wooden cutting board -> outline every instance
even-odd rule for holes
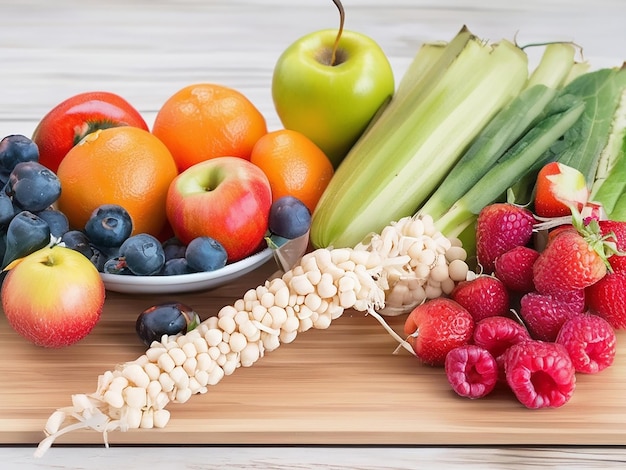
[[[570,402],[559,409],[528,410],[518,403],[509,391],[502,389],[483,399],[473,401],[456,396],[447,383],[443,370],[422,365],[405,350],[393,355],[397,343],[373,318],[356,311],[347,311],[326,330],[311,330],[298,336],[295,341],[267,354],[252,367],[238,369],[205,394],[192,397],[186,404],[170,404],[171,420],[165,429],[118,431],[109,434],[110,444],[247,444],[488,445],[518,444],[529,445],[626,445],[626,335],[618,333],[618,351],[614,366],[595,376],[578,375],[577,388]],[[31,345],[12,331],[4,315],[0,316],[0,350],[2,377],[0,388],[0,444],[36,444],[44,437],[42,430],[49,415],[57,408],[70,405],[70,394],[95,391],[98,375],[142,354],[144,349],[133,328],[137,315],[148,306],[168,300],[177,300],[192,305],[204,319],[244,294],[245,290],[263,282],[276,268],[271,261],[261,268],[226,286],[208,292],[162,296],[131,295],[108,293],[102,320],[88,337],[74,346],[58,350],[48,350]],[[56,442],[68,444],[102,443],[102,435],[92,431],[80,431],[63,436]],[[404,317],[389,318],[390,325],[400,333]]]

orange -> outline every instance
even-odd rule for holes
[[[327,156],[316,144],[303,134],[293,130],[282,129],[270,132],[260,138],[253,148],[250,161],[261,168],[269,179],[272,192],[273,201],[288,194],[302,201],[312,213],[334,173],[333,165]]]
[[[178,91],[167,100],[158,111],[151,131],[168,147],[174,158],[180,172],[199,162],[221,156],[235,156],[249,160],[252,147],[259,138],[267,132],[266,119],[250,100],[239,91],[220,85],[208,83],[201,83],[188,86]]]
[[[125,126],[98,130],[86,136],[66,154],[58,169],[57,174],[61,182],[61,195],[58,201],[58,207],[67,216],[71,226],[76,229],[83,229],[93,210],[103,204],[117,204],[125,208],[130,215],[133,223],[133,234],[146,233],[158,236],[166,225],[166,196],[170,183],[178,175],[173,157],[165,145],[156,137],[147,131],[136,127]]]

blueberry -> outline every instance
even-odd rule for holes
[[[136,333],[146,346],[150,346],[153,341],[160,341],[163,335],[171,335],[184,334],[196,328],[200,321],[199,315],[189,306],[178,302],[169,302],[150,307],[142,312],[138,317],[136,321]]]
[[[163,247],[166,259],[166,261],[177,258],[184,258],[186,249],[186,245],[180,241],[177,237],[173,237],[163,242]]]
[[[50,229],[51,235],[57,238],[61,238],[69,229],[69,222],[67,216],[62,212],[55,209],[50,208],[36,213],[37,217],[38,216],[48,223]]]
[[[102,269],[102,273],[114,274],[131,275],[133,274],[127,266],[124,260],[118,257],[113,257],[115,258],[110,258],[104,262]]]
[[[189,266],[187,260],[184,258],[171,258],[165,262],[160,274],[165,276],[178,275],[189,274],[194,272]]]
[[[124,241],[129,238],[132,232],[132,220],[128,212],[121,206],[114,204],[104,204],[95,209],[90,216],[84,228],[86,234],[93,244],[100,247],[120,247]]]
[[[6,231],[0,231],[0,260],[3,259],[6,249]]]
[[[0,191],[0,228],[5,229],[18,211],[16,209],[12,201],[8,195],[4,191]]]
[[[22,211],[13,217],[6,231],[6,246],[2,264],[3,268],[13,261],[48,245],[50,241],[50,230],[48,225],[43,219],[28,211]]]
[[[28,161],[18,163],[10,174],[5,190],[6,194],[11,197],[15,205],[24,210],[34,212],[38,212],[47,208],[57,200],[61,193],[61,184],[59,179],[56,174],[44,166],[37,162]]]
[[[5,175],[5,181],[18,163],[31,161],[36,162],[39,160],[39,151],[37,145],[30,139],[23,135],[15,134],[4,137],[0,142],[0,175]]]
[[[110,258],[105,253],[95,246],[91,245],[92,254],[89,258],[92,263],[96,268],[100,272],[104,272],[104,267],[106,263]]]
[[[210,237],[203,236],[193,239],[188,245],[185,253],[185,257],[191,270],[198,272],[214,271],[225,266],[227,261],[228,256],[224,247],[216,240]]]
[[[122,244],[119,249],[119,257],[123,259],[127,267],[133,274],[145,276],[158,274],[161,270],[165,262],[165,256],[163,248],[158,239],[151,235],[145,233],[141,233],[127,238]]]
[[[89,259],[91,259],[94,254],[94,250],[92,247],[88,238],[84,232],[77,230],[67,230],[61,237],[61,242],[65,244],[65,246],[69,248],[79,252]]]
[[[288,239],[294,239],[306,234],[310,227],[311,223],[311,216],[310,212],[304,203],[298,199],[292,196],[283,196],[272,203],[269,216],[269,229],[271,233]]]

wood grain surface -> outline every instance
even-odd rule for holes
[[[252,367],[238,369],[204,395],[196,395],[185,404],[170,404],[171,422],[163,429],[112,432],[108,439],[115,444],[253,444],[466,445],[626,445],[626,344],[621,333],[615,366],[597,375],[578,375],[576,391],[571,401],[563,408],[530,411],[524,408],[505,387],[482,400],[459,399],[450,388],[442,369],[422,365],[406,351],[394,354],[397,344],[372,317],[350,309],[327,330],[313,330],[300,334],[296,340],[268,354]],[[47,350],[32,345],[14,334],[3,316],[0,325],[0,355],[13,358],[3,369],[3,380],[0,390],[0,444],[34,444],[41,439],[44,422],[55,408],[71,405],[70,394],[94,392],[98,375],[120,363],[142,355],[144,348],[134,332],[134,323],[139,312],[153,304],[168,300],[181,300],[193,307],[204,318],[243,295],[246,289],[263,282],[276,268],[271,261],[263,267],[225,287],[203,293],[174,296],[133,296],[109,293],[101,321],[87,338],[70,348]],[[68,444],[101,444],[103,436],[91,430],[64,435],[58,442]],[[401,332],[403,317],[388,319],[396,331]]]
[[[396,343],[373,318],[349,311],[326,331],[308,331],[247,369],[239,369],[203,396],[195,396],[186,404],[169,406],[173,416],[166,429],[111,433],[112,449],[102,449],[100,434],[87,431],[66,436],[41,462],[32,459],[32,446],[41,439],[44,422],[55,408],[68,405],[71,394],[94,391],[98,374],[141,354],[143,349],[134,332],[134,322],[140,310],[174,296],[133,296],[109,293],[102,322],[88,338],[72,348],[54,351],[33,347],[17,336],[0,315],[0,456],[4,468],[171,468],[173,462],[180,468],[423,468],[525,468],[538,465],[554,468],[620,468],[626,461],[626,350],[624,333],[619,333],[616,365],[596,376],[579,376],[573,400],[558,410],[526,411],[505,389],[477,402],[457,398],[450,390],[440,369],[424,367],[405,351],[393,355]],[[214,81],[242,90],[265,114],[270,129],[281,127],[270,99],[271,72],[280,53],[296,38],[311,31],[338,25],[332,2],[318,0],[154,1],[3,0],[0,4],[0,136],[16,133],[31,134],[39,119],[54,105],[77,92],[102,89],[119,93],[136,106],[150,125],[161,103],[178,89],[193,82]],[[374,37],[389,56],[398,81],[422,42],[451,39],[464,23],[480,37],[492,40],[515,38],[520,44],[568,39],[582,45],[584,58],[595,68],[620,65],[626,58],[626,3],[621,0],[526,0],[445,0],[437,3],[420,0],[345,0],[348,27]],[[210,292],[179,295],[205,318],[265,279],[275,267],[271,263],[233,283]],[[390,320],[398,331],[403,318]]]

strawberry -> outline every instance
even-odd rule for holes
[[[589,314],[581,314],[568,319],[563,325],[558,334],[556,342],[561,344],[566,348],[575,368],[576,372],[592,374],[602,371],[613,363],[616,353],[616,337],[614,329],[607,321],[597,315]]]
[[[626,221],[602,220],[598,222],[601,234],[607,237],[609,241],[615,242],[616,246],[616,251],[626,252]],[[614,271],[621,271],[626,269],[626,256],[617,253],[609,256],[608,261]]]
[[[524,295],[520,301],[520,315],[533,338],[537,340],[548,341],[555,341],[559,331],[566,320],[581,313],[578,305],[573,305],[557,297],[535,292],[531,292]]]
[[[506,288],[514,292],[525,293],[535,290],[533,279],[533,265],[539,255],[539,252],[529,247],[523,246],[517,246],[499,256],[495,261],[495,275],[502,281]]]
[[[455,301],[468,310],[476,322],[487,317],[499,315],[507,315],[509,308],[509,295],[503,283],[498,278],[488,275],[480,275],[473,279],[459,282],[450,293],[450,298]]]
[[[549,407],[559,407],[567,403],[573,394],[576,382],[575,369],[567,351],[562,344],[532,340],[518,343],[510,347],[505,354],[504,363],[506,381],[517,398],[526,408],[535,409]]]
[[[460,396],[474,399],[484,397],[494,389],[498,379],[498,367],[495,359],[487,350],[478,346],[470,344],[454,348],[447,354],[444,365],[447,379],[455,392]]]
[[[534,206],[535,213],[541,217],[551,218],[571,215],[573,206],[580,212],[588,200],[589,194],[584,175],[579,170],[558,162],[550,162],[541,168],[536,179]]]
[[[426,364],[437,366],[443,366],[448,352],[454,348],[468,343],[472,336],[474,328],[474,321],[470,313],[458,303],[445,297],[439,297],[421,304],[411,311],[404,323],[404,333],[409,336],[407,341],[411,344],[416,355]]]
[[[557,234],[540,254],[533,266],[533,278],[536,290],[541,293],[548,294],[556,292],[583,289],[601,279],[607,273],[607,266],[606,255],[604,251],[605,245],[597,230],[590,227],[589,229],[575,231],[571,230],[565,230]],[[597,227],[597,223],[591,223]]]
[[[590,311],[600,316],[606,320],[616,329],[622,329],[626,328],[626,271],[617,271],[606,275],[601,280],[585,289],[586,302]]]
[[[476,248],[478,261],[485,273],[492,273],[494,269],[494,262],[497,257],[514,247],[527,245],[532,236],[535,219],[533,215],[528,209],[509,203],[495,203],[487,206],[481,210],[477,218],[476,235]]]
[[[548,238],[548,244],[553,239],[560,233],[564,231],[570,231],[577,232],[577,229],[571,224],[563,224],[555,227],[550,230],[549,229]]]

